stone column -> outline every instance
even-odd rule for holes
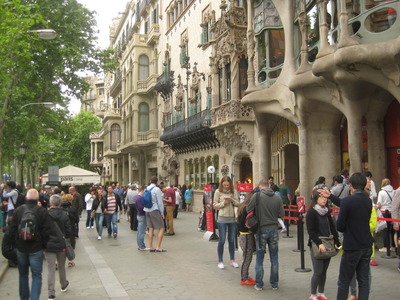
[[[235,53],[231,55],[231,65],[230,63],[231,69],[231,80],[230,78],[231,84],[231,99],[227,99],[227,101],[232,100],[238,100],[240,99],[239,82],[239,65],[238,58],[236,53]]]
[[[368,118],[367,121],[368,143],[368,170],[373,174],[373,178],[379,189],[379,184],[383,178],[385,178],[387,173],[386,156],[385,144],[384,137],[384,124],[383,120],[379,120],[374,118]]]
[[[97,162],[98,162],[98,156],[99,158],[98,151],[98,142],[95,142],[94,145],[94,157],[95,155],[94,160],[92,157],[92,161]]]
[[[211,93],[212,99],[212,108],[214,108],[218,106],[219,104],[219,85],[218,66],[214,65],[211,65],[211,71],[212,89],[212,95]]]
[[[348,46],[355,45],[359,44],[359,42],[352,38],[349,33],[348,26],[348,12],[346,6],[346,0],[341,0],[339,20],[340,28],[340,37],[338,45],[338,48],[340,48]]]
[[[318,0],[319,20],[320,45],[320,48],[317,55],[317,58],[333,53],[333,48],[329,45],[328,40],[328,36],[329,28],[330,24],[327,23],[327,4],[326,0]]]
[[[361,115],[353,112],[347,117],[348,131],[349,158],[350,160],[350,171],[349,169],[350,174],[357,172],[362,172],[362,121]]]
[[[132,183],[132,157],[131,153],[128,153],[128,183]]]
[[[248,86],[247,91],[251,91],[255,89],[256,87],[255,82],[255,78],[254,59],[256,51],[255,50],[256,45],[255,41],[254,26],[254,19],[253,0],[247,0],[247,47],[248,65],[247,76],[248,82]]]

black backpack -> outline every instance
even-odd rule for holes
[[[14,207],[14,209],[15,209],[20,206],[24,204],[25,204],[26,200],[26,196],[18,191],[18,194],[16,203],[15,204],[13,200],[12,199],[11,197],[10,200],[12,203]]]
[[[34,207],[31,207],[25,204],[23,206],[23,211],[22,216],[20,222],[18,226],[18,238],[27,241],[32,241],[36,238],[37,234],[36,216],[35,214]]]

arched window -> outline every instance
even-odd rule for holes
[[[149,125],[150,122],[149,117],[149,106],[147,103],[143,102],[139,105],[139,132],[144,132],[148,131],[150,126]]]
[[[145,55],[141,55],[139,58],[139,80],[146,80],[149,76],[149,58]]]
[[[110,141],[110,148],[112,151],[116,151],[117,149],[117,144],[120,142],[121,132],[120,126],[118,124],[114,124],[111,126]]]

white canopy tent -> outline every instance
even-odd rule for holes
[[[99,183],[101,179],[99,174],[90,171],[70,165],[59,169],[59,179],[62,185],[69,185],[73,184],[77,185],[92,184]],[[45,184],[48,180],[48,174],[44,174],[42,179]]]

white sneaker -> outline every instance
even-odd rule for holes
[[[224,269],[225,268],[223,263],[218,263],[218,268],[220,269]]]
[[[97,236],[99,237],[96,239],[101,240],[102,239],[101,236]]]
[[[93,226],[89,227],[92,229],[95,227]]]
[[[287,232],[287,230],[288,229],[284,228],[280,231],[283,233]]]
[[[240,266],[235,262],[231,262],[230,265],[235,268],[238,268]]]
[[[86,228],[86,229],[90,229],[90,226],[89,226],[87,227]]]

